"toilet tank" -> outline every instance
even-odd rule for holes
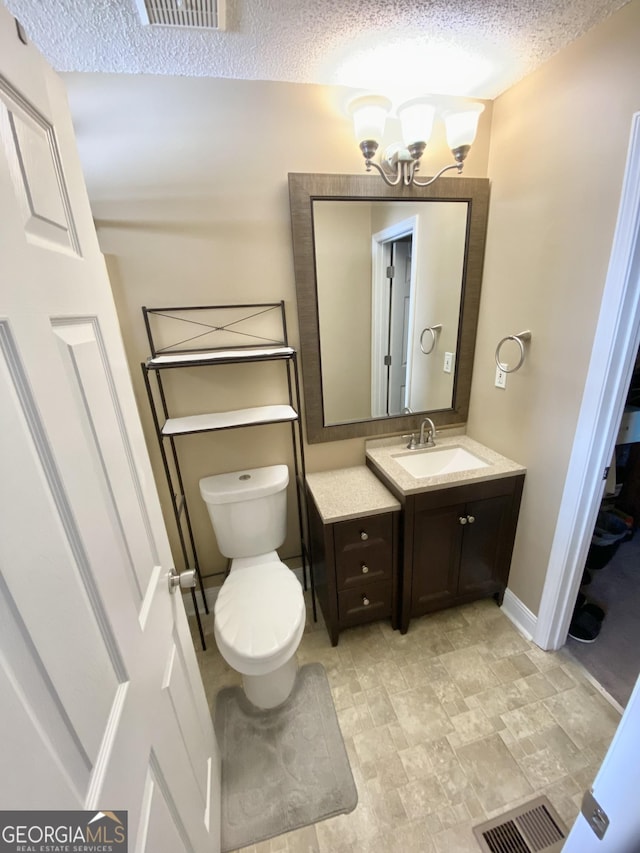
[[[254,556],[276,550],[284,541],[286,533],[286,490],[289,478],[288,467],[283,464],[251,469],[206,477],[200,480],[200,493],[207,506],[220,552],[230,558]]]

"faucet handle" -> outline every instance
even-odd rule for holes
[[[413,449],[415,448],[417,443],[417,439],[415,434],[412,434],[408,435],[403,435],[402,438],[406,440],[408,438],[409,442],[407,446],[408,449]]]

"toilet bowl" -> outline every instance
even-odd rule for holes
[[[285,702],[294,686],[297,670],[296,654],[305,626],[305,605],[301,586],[294,574],[281,562],[275,549],[283,543],[286,531],[286,489],[288,482],[288,466],[278,465],[202,478],[199,489],[207,507],[221,553],[231,559],[230,571],[219,592],[214,608],[214,635],[221,655],[232,668],[241,674],[245,696],[260,709],[273,708]]]

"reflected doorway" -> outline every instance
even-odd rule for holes
[[[413,217],[373,235],[373,254],[372,341],[377,342],[372,348],[372,417],[377,417],[400,414],[408,409],[408,372],[410,368],[411,328],[412,324],[411,309],[415,280],[415,271],[412,262],[416,223]]]

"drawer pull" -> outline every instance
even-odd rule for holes
[[[471,515],[470,514],[467,518],[469,524],[473,524],[475,521],[475,517]]]
[[[362,563],[361,566],[361,570],[363,574],[367,574],[369,572],[369,568],[366,564]]]
[[[468,518],[466,517],[459,517],[459,523],[462,525],[466,525],[468,522]]]
[[[360,534],[360,538],[363,542],[364,541],[368,540],[369,536],[368,535],[365,531],[361,531]]]
[[[363,595],[362,598],[362,602],[364,606],[368,606],[370,603],[370,599],[365,595]]]

